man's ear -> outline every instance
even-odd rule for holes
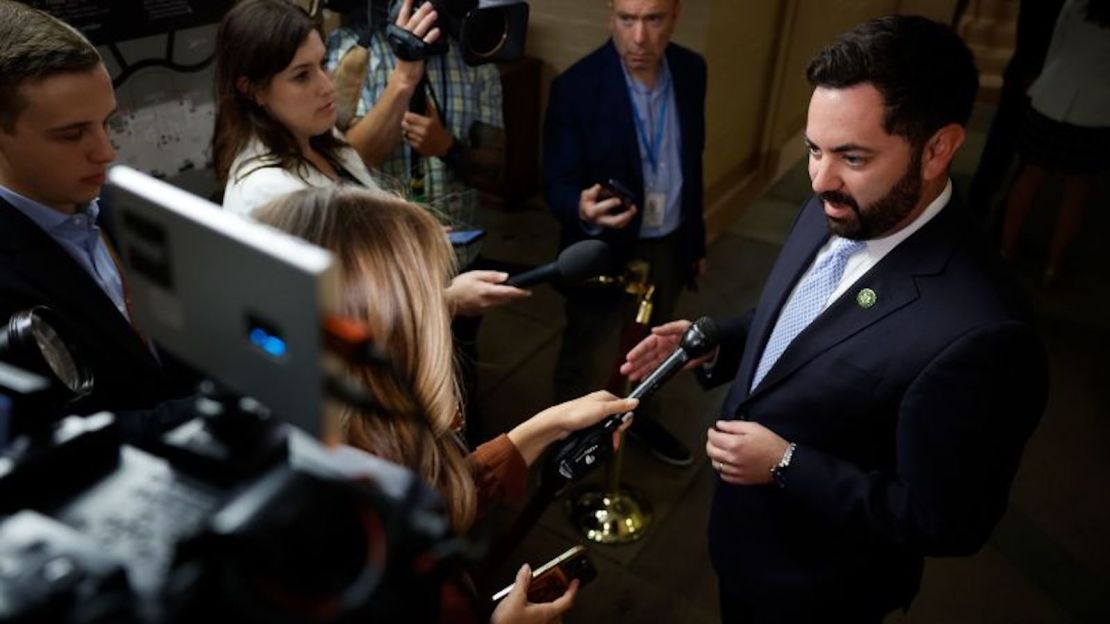
[[[932,180],[947,174],[954,155],[964,142],[966,138],[966,131],[963,126],[953,123],[939,129],[926,143],[922,155],[922,177],[926,180]]]

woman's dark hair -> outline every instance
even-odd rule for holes
[[[815,87],[845,88],[870,82],[880,93],[885,102],[884,128],[887,133],[904,136],[914,148],[920,148],[938,129],[953,123],[966,126],[978,88],[978,73],[972,54],[964,42],[947,26],[919,16],[898,15],[878,18],[862,24],[843,34],[836,41],[819,52],[810,62],[806,71],[807,80]]]
[[[323,37],[321,28],[303,9],[287,0],[247,0],[239,3],[227,13],[220,24],[217,36],[216,99],[217,105],[215,127],[212,144],[216,172],[221,186],[227,182],[233,161],[256,135],[268,152],[261,157],[266,160],[258,166],[275,166],[304,175],[307,165],[292,133],[254,101],[250,91],[266,88],[275,75],[288,67],[299,48],[314,30]],[[338,161],[337,152],[344,144],[329,131],[310,139],[311,146],[334,164]],[[247,92],[240,88],[241,78],[249,85]]]

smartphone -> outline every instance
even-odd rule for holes
[[[562,596],[572,580],[579,579],[580,586],[584,586],[597,577],[597,572],[589,558],[587,549],[583,546],[578,545],[571,548],[539,568],[533,570],[532,577],[527,596],[529,602],[536,603],[552,602]],[[497,592],[491,599],[495,602],[501,600],[511,592],[515,585],[514,583]]]
[[[609,214],[617,214],[628,210],[632,205],[634,201],[634,196],[627,186],[622,183],[618,180],[611,178],[601,184],[601,190],[598,195],[598,202],[614,197],[621,199],[621,204],[609,210]]]
[[[454,246],[466,246],[483,237],[486,233],[484,229],[469,229],[465,230],[454,230],[448,233],[449,242]]]

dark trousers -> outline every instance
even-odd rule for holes
[[[754,601],[748,596],[739,596],[729,591],[727,582],[721,581],[719,585],[720,595],[720,612],[722,624],[808,624],[820,622],[842,622],[856,624],[880,624],[885,616],[895,609],[854,601],[849,598],[816,598],[809,596],[788,596]]]
[[[635,318],[635,298],[614,286],[566,289],[566,322],[554,374],[554,400],[560,402],[579,397],[604,387],[623,353],[618,353],[620,329]],[[673,320],[675,306],[688,274],[688,267],[684,266],[680,233],[676,232],[660,239],[639,241],[635,256],[650,263],[650,282],[655,286],[651,326]]]

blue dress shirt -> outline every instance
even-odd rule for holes
[[[637,130],[637,143],[639,147],[643,172],[645,203],[650,192],[666,192],[663,222],[660,228],[641,227],[639,234],[640,239],[661,238],[676,230],[681,222],[681,195],[683,181],[681,155],[681,136],[678,113],[669,65],[664,58],[654,85],[650,89],[630,75],[622,62],[621,67],[626,79],[633,108],[633,114],[639,118],[642,128]],[[663,106],[667,108],[662,116],[661,142],[657,149],[658,162],[654,168],[646,139],[651,142],[661,130],[657,127]],[[641,212],[646,208],[639,205]]]
[[[95,199],[71,216],[30,199],[0,185],[0,196],[40,227],[74,259],[90,276],[111,300],[120,313],[130,322],[121,275],[97,224],[100,208]]]

